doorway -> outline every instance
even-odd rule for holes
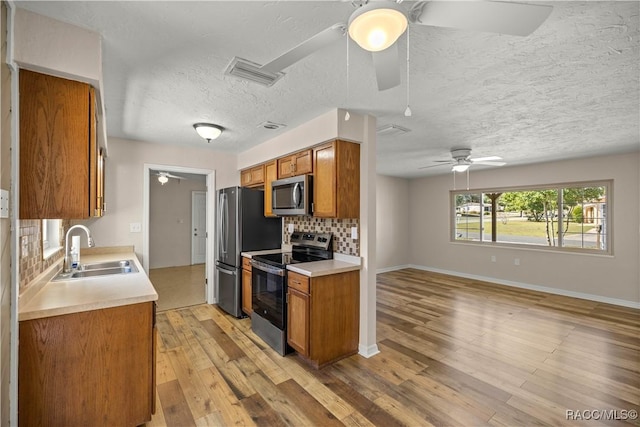
[[[215,201],[214,192],[208,189],[215,189],[215,176],[213,170],[201,169],[168,165],[144,164],[143,222],[143,266],[159,294],[158,309],[174,308],[206,302],[212,304],[216,302],[213,280],[213,268],[215,231],[213,227],[215,215]],[[197,233],[203,236],[198,240],[194,251],[193,228],[198,228]],[[195,299],[187,297],[191,291],[197,295]],[[198,213],[193,212],[193,204],[197,205]],[[162,292],[165,288],[171,291]]]

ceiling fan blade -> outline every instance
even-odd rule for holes
[[[473,165],[478,165],[497,166],[503,166],[507,163],[505,162],[485,161],[473,161]]]
[[[384,50],[376,52],[372,52],[373,62],[376,74],[378,88],[380,92],[400,85],[400,72],[398,58],[398,51],[397,44],[396,43]]]
[[[468,159],[473,162],[493,161],[498,160],[502,160],[502,158],[498,156],[489,156],[485,157],[474,158]]]
[[[346,24],[339,23],[333,25],[310,38],[278,57],[261,67],[261,69],[269,72],[276,73],[285,69],[309,55],[338,40],[343,37],[346,31]]]
[[[552,10],[552,6],[506,2],[484,1],[430,1],[415,9],[411,18],[418,24],[467,30],[522,36],[527,36],[537,29],[547,18]]]
[[[184,177],[171,174],[166,174],[167,177],[181,180],[186,179],[188,179]]]
[[[436,167],[440,166],[444,166],[450,164],[452,164],[452,162],[448,161],[446,163],[442,163],[434,165],[430,165],[417,168],[420,169],[424,169]]]

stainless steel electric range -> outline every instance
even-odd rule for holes
[[[332,238],[332,233],[294,232],[291,236],[292,252],[253,256],[251,261],[252,269],[252,330],[280,354],[284,355],[292,351],[287,344],[286,334],[287,318],[287,306],[286,302],[287,286],[286,266],[292,264],[333,259]]]

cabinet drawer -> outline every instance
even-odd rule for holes
[[[288,272],[288,281],[287,283],[288,287],[293,288],[302,292],[309,294],[310,292],[310,281],[309,277],[293,272]]]
[[[252,267],[250,263],[250,258],[246,257],[242,257],[242,267],[244,270],[248,270],[251,271]]]

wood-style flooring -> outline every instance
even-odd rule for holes
[[[157,303],[157,310],[162,311],[196,305],[206,302],[205,287],[205,264],[196,264],[192,265],[171,267],[150,269],[149,274],[150,279],[159,296]]]
[[[355,355],[316,372],[293,354],[283,358],[252,333],[249,319],[237,320],[206,304],[179,310],[171,310],[158,314],[157,411],[149,426],[340,426],[433,426],[640,425],[637,419],[584,421],[585,416],[623,418],[640,409],[640,310],[501,286],[411,269],[377,275],[377,331],[380,354],[368,359]],[[584,420],[568,421],[566,411],[572,411]]]

